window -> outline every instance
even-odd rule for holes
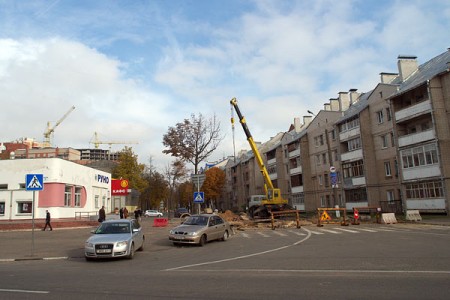
[[[435,198],[443,198],[444,196],[443,190],[443,186],[441,181],[433,181],[429,182],[425,182],[406,184],[406,199],[414,199]]]
[[[350,139],[347,143],[348,147],[348,151],[351,151],[356,150],[361,148],[361,138],[359,137],[356,138],[351,140]]]
[[[106,196],[103,196],[102,199],[102,205],[106,207]]]
[[[321,135],[319,137],[319,143],[322,147],[324,144],[324,137],[325,136]]]
[[[386,108],[386,112],[387,120],[390,121],[392,120],[392,117],[390,108]]]
[[[318,175],[319,183],[319,185],[323,185],[323,179],[322,175]]]
[[[367,196],[366,189],[364,188],[358,188],[360,189],[345,190],[345,198],[347,203],[352,202],[363,202],[367,201]]]
[[[0,202],[0,216],[6,215],[5,214],[5,202]]]
[[[388,190],[386,193],[387,200],[390,204],[391,203],[395,200],[394,191],[392,190]]]
[[[377,114],[377,118],[378,124],[380,124],[384,122],[384,117],[382,109],[381,111],[379,111],[375,114]]]
[[[95,195],[95,207],[98,208],[99,208],[99,196],[97,195]]]
[[[316,165],[319,166],[321,164],[320,159],[320,155],[316,155]]]
[[[7,190],[8,188],[8,184],[0,184],[0,190]]]
[[[385,176],[392,176],[390,162],[384,162],[385,174]]]
[[[72,186],[66,186],[65,189],[64,206],[69,207],[71,206],[72,192]]]
[[[75,190],[75,205],[73,206],[78,207],[82,206],[81,205],[81,194],[82,188],[80,187],[76,187]]]
[[[326,165],[327,163],[327,157],[326,153],[323,153],[322,156],[322,161],[323,165]]]
[[[330,182],[329,180],[329,176],[328,174],[324,174],[324,179],[325,187],[329,187]]]
[[[28,214],[32,213],[32,201],[20,201],[16,203],[18,204],[17,210],[19,214]]]
[[[430,165],[439,163],[437,155],[436,144],[429,144],[427,145],[415,147],[411,149],[408,149],[401,151],[401,156],[403,164],[403,169],[409,168]]]
[[[388,135],[384,135],[382,136],[381,137],[382,143],[382,147],[383,149],[388,147]]]
[[[391,144],[393,148],[395,145],[395,141],[394,134],[392,131],[390,134],[391,140]]]
[[[362,160],[357,161],[348,163],[346,163],[342,164],[342,169],[344,178],[347,178],[364,176],[364,165]]]
[[[324,196],[322,196],[320,197],[321,207],[325,207],[326,205]]]
[[[292,202],[294,205],[299,204],[304,204],[304,193],[296,193],[298,194],[293,194],[292,197]]]
[[[330,135],[331,135],[331,139],[334,141],[335,141],[337,137],[336,133],[336,129],[332,129],[334,130],[331,130]]]

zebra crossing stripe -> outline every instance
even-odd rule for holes
[[[370,229],[364,228],[358,228],[358,230],[369,232],[376,232],[378,231]]]
[[[274,231],[272,232],[280,236],[287,236],[287,235],[281,232],[277,231]]]
[[[263,237],[270,237],[270,236],[262,232],[257,232],[257,234],[261,235]]]
[[[247,238],[251,237],[246,233],[241,233],[242,236],[246,238]]]
[[[319,235],[324,234],[323,232],[311,231],[310,229],[311,234]]]
[[[332,228],[334,229],[343,231],[351,233],[360,233],[360,232],[353,230],[341,228]]]
[[[324,231],[330,233],[337,234],[341,234],[341,232],[339,232],[327,229],[321,229],[321,231]]]
[[[301,232],[290,230],[288,232],[301,236],[305,236],[306,234]]]

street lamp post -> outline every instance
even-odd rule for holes
[[[333,198],[331,202],[332,208],[333,206],[334,208],[338,201],[337,196],[338,198],[337,191],[337,176],[335,167],[333,165],[333,161],[331,147],[329,139],[328,129],[327,128],[325,124],[325,131],[324,129],[325,136],[325,140],[327,148],[330,176],[329,175],[330,179],[331,186],[333,193]],[[320,120],[325,123],[322,119],[318,118],[318,116],[309,110],[307,112]]]

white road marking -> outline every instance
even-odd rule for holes
[[[335,234],[341,234],[341,232],[339,232],[327,229],[319,229],[322,231]]]
[[[21,293],[28,293],[43,294],[47,294],[50,292],[48,291],[41,291],[25,290],[9,289],[0,289],[0,292],[4,292]]]
[[[270,236],[262,232],[257,232],[257,234],[261,235],[263,237],[270,237]]]
[[[353,230],[342,228],[332,228],[334,229],[343,231],[351,233],[360,233],[360,232]]]
[[[274,230],[273,233],[280,236],[287,236],[287,235],[279,231]]]

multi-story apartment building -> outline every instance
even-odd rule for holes
[[[354,90],[350,90],[350,108],[344,112],[344,116],[337,121],[335,125],[339,132],[339,152],[341,161],[342,177],[342,189],[345,201],[345,208],[350,209],[357,207],[382,207],[384,211],[401,212],[401,204],[398,193],[399,183],[398,174],[395,170],[396,162],[396,145],[393,136],[393,125],[389,106],[385,99],[396,90],[395,81],[397,77],[393,74],[382,73],[382,81],[371,91],[360,95]]]
[[[401,193],[405,209],[417,209],[421,211],[436,212],[449,212],[450,170],[450,73],[450,49],[420,66],[419,67],[415,56],[399,56],[398,65],[401,82],[396,92],[388,98],[395,122],[395,137],[398,147],[399,166],[401,177]]]

